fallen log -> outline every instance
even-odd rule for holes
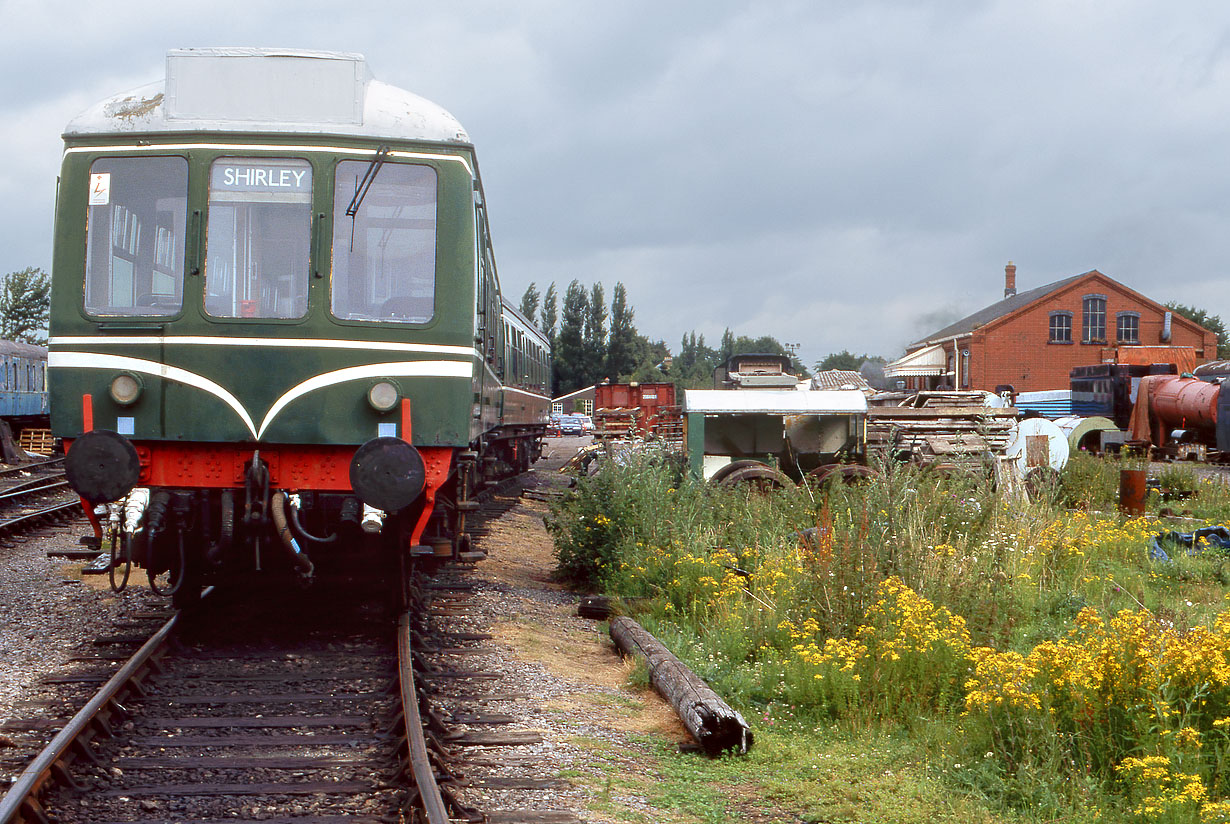
[[[747,754],[753,743],[753,735],[746,721],[650,633],[630,618],[620,616],[610,619],[610,634],[618,649],[625,655],[639,655],[646,660],[651,684],[674,708],[686,728],[708,754],[713,755],[732,749],[739,754]]]
[[[614,613],[614,605],[611,599],[605,596],[598,595],[584,596],[578,604],[577,615],[580,617],[598,620],[606,620]]]

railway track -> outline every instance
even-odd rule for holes
[[[380,822],[410,815],[411,783],[402,778],[407,762],[398,673],[412,655],[393,633],[384,610],[341,601],[338,594],[290,592],[283,598],[258,600],[235,590],[207,598],[197,610],[171,618],[99,691],[22,774],[0,804],[0,821],[150,821],[262,818],[276,820],[278,811],[306,824],[341,820]]]
[[[63,470],[63,458],[58,458],[0,470],[0,512],[0,537],[26,532],[48,524],[60,522],[81,514],[81,501],[70,489]],[[14,482],[3,482],[16,476],[23,476]]]
[[[536,744],[538,736],[506,727],[517,719],[483,709],[498,695],[498,675],[466,665],[487,638],[448,629],[474,594],[465,580],[466,565],[447,564],[428,575],[417,571],[411,609],[395,623],[376,589],[357,599],[354,581],[327,591],[287,589],[279,598],[257,597],[238,586],[210,594],[194,611],[176,614],[152,633],[136,655],[108,671],[106,655],[83,656],[91,671],[63,676],[64,684],[101,686],[25,770],[0,802],[0,824],[50,820],[148,824],[165,820],[212,822],[255,819],[316,824],[398,821],[564,824],[579,821],[572,814],[528,809],[475,810],[458,801],[461,788],[550,790],[561,782],[527,773],[524,760],[491,750]],[[474,531],[513,504],[521,489],[517,481],[484,500]],[[8,734],[49,725],[44,719],[6,724]]]

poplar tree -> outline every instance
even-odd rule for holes
[[[534,282],[531,282],[525,291],[521,299],[520,306],[520,312],[532,323],[537,325],[537,314],[539,305],[540,295]]]
[[[603,373],[606,363],[607,341],[607,332],[606,327],[607,313],[603,286],[599,283],[594,283],[590,294],[585,322],[585,342],[584,383],[595,383],[605,377]]]
[[[554,342],[556,334],[556,326],[558,319],[558,303],[556,286],[553,281],[547,289],[542,302],[542,323],[540,327],[545,334]]]
[[[559,334],[554,355],[556,392],[562,395],[570,393],[587,385],[585,333],[586,320],[589,310],[589,300],[586,290],[576,279],[569,284],[564,296]]]
[[[607,366],[606,371],[612,380],[619,380],[625,376],[631,375],[638,365],[637,354],[637,332],[633,323],[634,310],[628,305],[626,287],[618,281],[613,291],[610,318],[610,329],[607,350]]]

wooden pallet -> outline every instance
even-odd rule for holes
[[[55,451],[55,440],[49,429],[25,429],[20,432],[18,446],[25,451],[39,454],[50,455]]]

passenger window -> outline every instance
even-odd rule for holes
[[[86,312],[94,315],[151,316],[176,314],[182,306],[184,254],[187,202],[187,160],[179,157],[135,157],[131,158],[100,158],[92,164],[89,176],[86,267],[84,288]]]
[[[435,170],[429,166],[361,161],[343,161],[338,164],[334,196],[331,312],[339,319],[422,324],[434,316],[437,200],[437,178]]]
[[[303,317],[307,310],[311,221],[312,171],[308,161],[287,159],[221,158],[212,163],[208,206],[205,311],[214,317],[294,319]]]

